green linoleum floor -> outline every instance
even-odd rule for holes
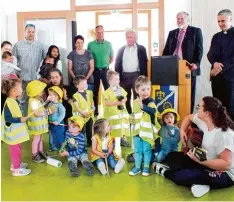
[[[62,168],[56,168],[46,164],[46,163],[37,164],[31,161],[31,143],[28,141],[22,145],[23,149],[22,161],[29,163],[29,168],[32,169],[32,173],[28,176],[20,177],[13,177],[9,169],[10,165],[9,152],[8,145],[2,142],[1,155],[2,162],[1,166],[2,186],[1,185],[2,200],[57,200],[109,200],[142,200],[146,201],[157,200],[165,201],[168,200],[193,201],[197,200],[210,201],[229,201],[234,200],[234,187],[221,190],[212,190],[206,195],[198,199],[193,197],[189,189],[184,187],[177,186],[170,181],[162,177],[152,173],[149,177],[144,177],[140,175],[133,177],[128,175],[128,171],[132,168],[132,164],[126,164],[123,170],[120,174],[115,174],[111,170],[111,178],[101,175],[96,168],[95,171],[95,175],[91,177],[87,176],[83,168],[80,168],[81,175],[77,178],[71,178],[67,166],[67,158],[59,158],[63,163]],[[123,148],[123,156],[125,157],[130,150],[129,148]],[[45,143],[45,148],[48,149],[48,143]]]

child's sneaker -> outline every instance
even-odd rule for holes
[[[28,164],[26,163],[21,162],[20,165],[21,170],[22,169],[27,168]],[[12,171],[14,171],[14,168],[12,163],[10,169]]]
[[[134,153],[130,153],[132,154],[127,155],[127,160],[126,158],[127,162],[135,162]]]
[[[210,188],[210,186],[208,185],[192,185],[191,190],[191,191],[195,198],[196,197],[200,197],[204,195],[209,192]]]
[[[78,167],[76,163],[73,161],[68,161],[68,168],[70,172],[72,177],[78,177],[79,175]]]
[[[41,163],[45,161],[38,152],[37,154],[32,157],[32,160],[37,163]]]
[[[40,156],[45,160],[49,159],[48,158],[48,154],[44,151],[40,152],[39,151]]]
[[[136,167],[134,167],[130,172],[129,170],[129,175],[134,176],[140,173],[141,173],[141,169]]]
[[[169,170],[169,167],[163,164],[158,163],[154,162],[152,165],[152,168],[154,172],[162,176],[164,176],[164,172],[167,170]]]
[[[31,173],[31,170],[29,169],[21,168],[17,168],[19,169],[14,169],[13,174],[12,172],[13,176],[23,176],[27,175]]]
[[[118,173],[123,169],[125,162],[123,158],[120,158],[115,167],[115,168],[114,172],[117,173]]]
[[[149,167],[144,167],[143,170],[142,175],[145,176],[149,176],[150,175],[150,171]]]
[[[84,161],[83,163],[83,167],[84,167],[86,171],[88,176],[90,176],[94,175],[93,167],[91,163],[88,161]]]
[[[131,146],[123,136],[121,139],[121,146],[126,147],[131,147]]]

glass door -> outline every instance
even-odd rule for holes
[[[20,40],[24,39],[24,28],[26,24],[34,24],[36,28],[36,40],[40,41],[44,46],[44,48],[47,52],[49,45],[55,45],[59,47],[60,53],[60,58],[62,62],[63,69],[64,83],[68,84],[67,60],[66,58],[71,49],[72,42],[71,41],[71,31],[68,32],[68,30],[71,30],[71,20],[70,16],[67,11],[61,12],[56,12],[33,12],[33,15],[27,12],[23,13],[19,13],[18,22],[18,26],[20,24],[23,26],[18,27],[18,38]]]

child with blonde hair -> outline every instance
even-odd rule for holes
[[[143,76],[139,76],[135,82],[135,89],[139,97],[133,101],[133,114],[135,121],[133,136],[134,149],[135,165],[128,174],[133,176],[138,174],[142,172],[142,176],[149,176],[150,172],[149,166],[151,161],[152,154],[152,150],[151,150],[154,145],[154,140],[160,127],[160,126],[157,120],[157,116],[158,112],[156,107],[155,102],[150,96],[151,90],[151,82],[147,77]],[[143,173],[141,168],[143,162],[144,162]]]
[[[20,103],[17,99],[21,96],[22,92],[22,84],[20,79],[10,79],[6,80],[2,80],[2,84],[1,89],[2,93],[8,96],[4,105],[2,113],[2,126],[1,133],[2,140],[9,145],[10,150],[11,166],[10,170],[13,172],[13,176],[24,176],[30,174],[31,170],[27,168],[28,164],[21,162],[21,143],[29,140],[29,136],[26,123],[27,117],[24,117],[21,110]]]
[[[105,158],[107,159],[108,165],[113,169],[115,173],[119,173],[123,168],[125,163],[124,159],[119,157],[113,150],[114,148],[113,144],[114,140],[114,138],[110,136],[111,131],[111,127],[109,121],[106,119],[100,119],[95,122],[93,129],[94,131],[94,135],[92,139],[92,146],[91,161],[95,163],[97,167],[102,174],[102,175],[106,175],[107,173],[107,169],[105,166]]]
[[[110,87],[105,91],[104,91],[102,95],[104,110],[104,118],[108,119],[112,128],[111,135],[111,136],[115,138],[115,151],[120,157],[121,155],[121,146],[120,148],[121,141],[121,137],[126,136],[130,136],[130,130],[129,117],[125,104],[127,100],[127,94],[125,90],[121,87],[119,85],[120,82],[119,73],[115,72],[116,71],[109,70],[107,73],[107,79],[109,83]]]

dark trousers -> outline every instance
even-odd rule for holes
[[[190,187],[194,184],[207,185],[208,185],[213,189],[218,189],[230,187],[234,185],[234,180],[233,182],[227,173],[219,171],[215,171],[209,168],[203,166],[190,159],[189,157],[182,152],[173,152],[167,155],[166,162],[170,168],[171,169],[164,172],[164,176],[175,183],[175,184]]]
[[[126,108],[129,114],[133,113],[132,112],[131,103],[131,98],[132,92],[131,94],[131,89],[133,89],[133,95],[135,100],[137,96],[137,93],[135,91],[135,83],[136,79],[140,76],[140,72],[133,72],[129,73],[123,72],[122,76],[121,77],[121,82],[120,84],[123,89],[127,92],[127,95]]]
[[[2,93],[1,94],[1,113],[2,113],[5,102],[7,98],[7,95]]]
[[[219,99],[222,103],[227,109],[228,112],[232,119],[233,121],[234,119],[234,80],[230,81],[228,81],[224,78],[222,74],[216,76],[211,78],[212,84],[211,82],[213,96]]]
[[[60,149],[61,146],[64,141],[65,137],[64,136],[65,130],[64,126],[49,124],[49,142],[50,148],[51,150],[55,150]]]
[[[93,75],[94,77],[94,92],[93,90],[94,97],[95,113],[95,115],[98,115],[98,95],[100,83],[100,80],[102,80],[102,83],[105,90],[107,89],[109,85],[107,80],[106,76],[108,69],[109,68],[105,68],[101,69],[95,68]]]
[[[91,117],[88,122],[87,121],[83,129],[83,133],[84,131],[86,135],[87,144],[89,145],[92,145],[92,140],[91,142],[92,136],[92,132],[93,124],[93,120]]]
[[[196,76],[191,76],[191,113],[193,113],[194,105],[195,101],[196,87]]]

